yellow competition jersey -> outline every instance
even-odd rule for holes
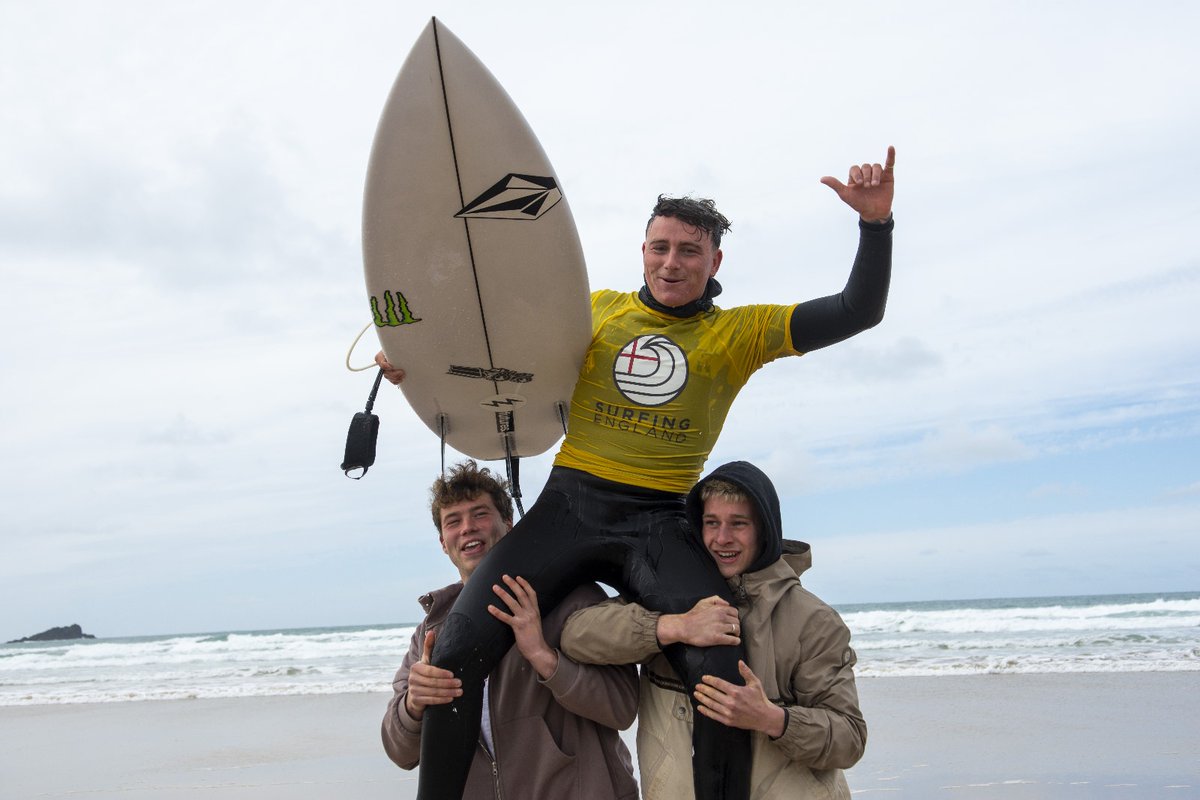
[[[717,439],[732,402],[749,377],[763,365],[783,355],[798,355],[792,348],[789,323],[794,306],[757,305],[718,309],[681,320],[655,311],[643,304],[636,294],[603,290],[592,293],[593,341],[588,349],[572,399],[568,432],[554,465],[579,469],[607,480],[684,494],[694,485]]]

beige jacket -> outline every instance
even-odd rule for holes
[[[867,730],[858,702],[853,670],[856,660],[847,627],[835,611],[801,586],[798,576],[812,563],[807,544],[784,542],[799,553],[787,554],[766,568],[729,581],[737,596],[749,666],[762,682],[766,695],[789,712],[786,729],[778,741],[754,733],[751,800],[850,799],[842,769],[855,765],[864,752]],[[574,660],[590,663],[648,662],[642,673],[637,746],[644,800],[683,800],[693,798],[691,755],[692,702],[658,646],[656,634],[658,614],[633,604],[612,601],[576,612],[568,620],[559,646]]]
[[[489,709],[496,757],[478,744],[463,796],[465,800],[559,800],[566,797],[605,800],[636,800],[638,795],[629,752],[616,731],[631,726],[638,706],[636,668],[586,666],[560,656],[558,670],[544,682],[514,646],[489,676]],[[412,718],[405,706],[410,666],[420,658],[425,631],[441,625],[462,588],[461,582],[420,597],[427,616],[414,632],[409,651],[393,682],[394,693],[382,723],[383,746],[391,759],[400,767],[411,770],[420,762],[421,722]],[[550,647],[556,647],[563,622],[573,612],[605,599],[605,593],[593,583],[575,589],[543,621],[543,634]]]

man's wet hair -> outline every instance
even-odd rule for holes
[[[731,222],[717,209],[714,200],[702,198],[683,197],[677,198],[659,195],[646,227],[647,232],[656,217],[669,217],[678,219],[691,226],[701,229],[709,234],[715,249],[720,247],[722,236],[731,229]]]
[[[507,482],[487,468],[480,468],[474,460],[468,460],[452,466],[447,474],[438,477],[431,487],[430,494],[432,517],[437,530],[441,533],[441,520],[440,513],[443,508],[460,502],[472,500],[486,493],[491,497],[504,522],[511,522],[513,518],[513,505],[507,490]]]

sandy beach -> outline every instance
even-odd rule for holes
[[[866,755],[848,776],[855,797],[1019,799],[1036,798],[1200,798],[1200,672],[1051,675],[991,675],[954,677],[860,679],[860,695],[871,733]],[[415,796],[415,774],[396,769],[383,755],[378,739],[378,723],[388,696],[384,694],[334,695],[17,707],[0,707],[0,797],[10,800],[29,798],[158,798],[196,800],[344,798],[401,800]]]

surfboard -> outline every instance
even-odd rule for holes
[[[401,68],[382,112],[369,160],[363,210],[363,253],[366,284],[376,331],[387,359],[407,372],[400,389],[418,416],[444,443],[469,456],[485,460],[541,454],[563,437],[571,394],[591,335],[589,295],[584,257],[573,217],[556,175],[537,138],[513,101],[480,60],[435,17],[420,35]]]

